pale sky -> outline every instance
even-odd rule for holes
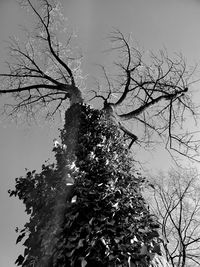
[[[164,47],[171,53],[180,52],[186,57],[188,64],[200,63],[200,36],[199,32],[200,24],[200,0],[100,0],[62,0],[64,7],[64,15],[68,17],[69,24],[76,30],[79,36],[79,43],[86,55],[85,64],[87,74],[91,70],[90,63],[100,59],[102,64],[106,62],[106,58],[101,55],[102,48],[105,46],[105,36],[111,31],[113,27],[118,28],[125,34],[131,33],[134,40],[136,40],[144,49],[156,51]],[[38,125],[16,124],[8,120],[0,121],[0,165],[1,175],[0,198],[0,267],[14,267],[14,263],[20,251],[20,246],[16,246],[15,243],[17,236],[14,230],[17,226],[22,227],[25,222],[25,218],[23,210],[23,206],[18,199],[8,197],[7,190],[14,187],[14,179],[25,173],[24,169],[27,168],[31,170],[39,168],[51,155],[53,139],[58,136],[57,128],[59,124],[52,120],[51,124],[45,124],[39,121]],[[3,63],[6,58],[5,41],[11,34],[19,35],[18,24],[31,24],[30,17],[25,14],[25,11],[20,9],[16,3],[16,0],[0,0],[0,71],[4,70]],[[165,168],[165,160],[159,161],[159,155],[152,156],[151,166]]]

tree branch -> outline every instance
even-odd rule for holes
[[[127,113],[118,115],[122,120],[129,120],[139,115],[143,112],[150,107],[154,105],[162,100],[170,100],[178,96],[178,95],[182,95],[183,93],[188,91],[188,88],[186,88],[181,91],[178,91],[174,93],[167,93],[156,98],[147,103],[146,103],[138,108]]]
[[[47,35],[47,40],[50,51],[53,56],[61,66],[63,66],[68,73],[70,77],[72,85],[75,86],[75,83],[72,71],[71,70],[67,64],[62,60],[61,59],[56,53],[53,48],[52,43],[51,35],[49,30],[50,18],[50,13],[52,9],[52,6],[45,0],[45,2],[47,13],[47,23],[45,24],[44,20],[39,13],[35,8],[30,0],[27,0],[30,6],[36,15],[39,19],[44,28]]]

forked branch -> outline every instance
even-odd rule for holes
[[[137,137],[137,143],[147,143],[149,144],[155,140],[165,141],[167,149],[171,149],[182,155],[186,156],[191,159],[199,160],[199,152],[198,148],[199,141],[192,132],[187,129],[187,124],[184,125],[185,118],[191,116],[196,123],[198,113],[191,96],[193,82],[191,78],[195,70],[188,70],[184,59],[182,55],[177,55],[173,60],[169,57],[166,51],[161,51],[159,56],[149,52],[148,57],[133,46],[132,41],[130,37],[126,38],[119,30],[113,32],[110,39],[112,44],[111,51],[119,52],[119,61],[114,65],[121,70],[115,76],[119,77],[114,79],[106,75],[107,84],[113,84],[108,89],[110,98],[106,101],[113,107],[116,118],[121,122],[126,120],[140,128],[141,135]],[[98,97],[101,97],[99,92]],[[106,93],[102,92],[102,95]]]
[[[62,105],[66,99],[69,99],[71,103],[82,102],[81,92],[76,86],[74,74],[79,76],[80,60],[78,57],[73,57],[69,46],[72,36],[70,35],[66,42],[66,46],[64,47],[56,41],[56,37],[53,28],[57,22],[54,17],[55,13],[58,9],[53,1],[41,0],[39,8],[34,1],[28,0],[22,0],[21,5],[27,7],[32,10],[38,21],[38,24],[33,33],[27,32],[27,39],[25,45],[20,44],[18,40],[14,38],[10,38],[8,46],[11,59],[9,63],[7,63],[8,71],[0,74],[1,81],[3,86],[0,89],[0,94],[12,94],[16,100],[16,104],[9,105],[11,108],[11,114],[21,111],[26,105],[30,105],[32,110],[35,105],[47,106],[51,109],[52,114],[62,108]]]

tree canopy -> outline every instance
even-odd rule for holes
[[[101,66],[107,85],[104,89],[99,84],[97,89],[87,88],[87,96],[83,96],[82,85],[84,79],[81,72],[81,60],[82,56],[74,40],[74,34],[67,32],[64,16],[62,15],[60,2],[51,0],[40,0],[35,2],[30,0],[21,0],[20,4],[31,11],[36,19],[37,23],[33,31],[26,30],[26,41],[22,43],[15,38],[11,38],[9,42],[10,59],[7,73],[0,73],[2,86],[0,92],[2,94],[10,94],[14,97],[11,103],[5,103],[4,111],[16,117],[19,112],[24,112],[29,116],[36,116],[37,112],[43,111],[49,118],[62,109],[66,109],[66,103],[81,103],[85,99],[100,98],[103,102],[104,106],[111,109],[119,125],[131,141],[130,146],[134,142],[140,145],[149,145],[159,140],[165,143],[167,148],[193,159],[198,160],[198,153],[199,143],[194,132],[190,131],[185,123],[187,117],[197,120],[197,110],[192,100],[191,85],[193,81],[191,77],[194,69],[188,68],[182,54],[172,58],[163,50],[157,55],[150,53],[148,57],[132,44],[131,36],[126,36],[119,30],[115,30],[111,33],[109,38],[111,45],[110,51],[116,58],[113,68],[115,75],[108,76],[105,66]],[[128,130],[127,125],[132,125],[137,133]]]

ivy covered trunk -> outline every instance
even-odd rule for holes
[[[83,267],[109,267],[119,266],[123,267],[146,266],[169,266],[161,256],[158,231],[158,225],[153,217],[148,211],[141,193],[144,180],[134,167],[134,161],[130,154],[123,137],[117,126],[105,111],[94,110],[83,104],[73,104],[66,112],[65,124],[61,132],[61,144],[54,148],[57,164],[43,165],[41,173],[28,172],[25,177],[16,178],[16,190],[10,191],[10,195],[17,195],[25,204],[27,213],[30,214],[30,220],[21,231],[18,241],[26,237],[24,256],[20,255],[16,263],[23,266],[56,267],[60,266]]]

